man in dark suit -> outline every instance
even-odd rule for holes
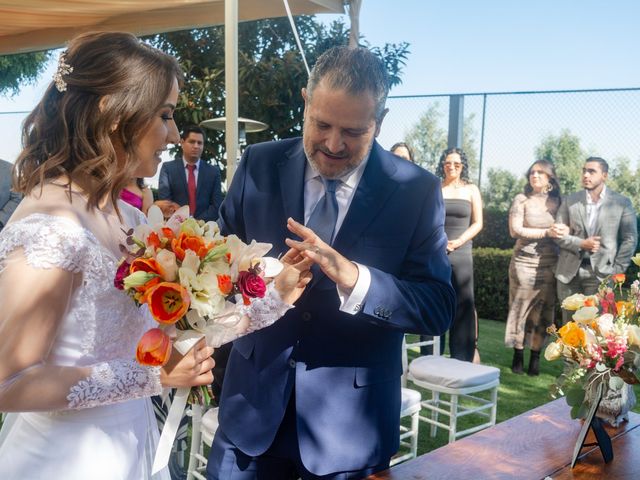
[[[217,432],[207,466],[208,479],[328,479],[359,478],[386,468],[399,443],[401,352],[404,332],[439,335],[448,329],[455,309],[455,295],[450,283],[451,272],[446,253],[443,203],[439,181],[428,172],[385,151],[375,140],[384,117],[388,78],[382,61],[366,49],[339,47],[327,51],[318,60],[302,93],[305,103],[303,137],[248,146],[221,210],[220,225],[224,233],[234,233],[247,242],[252,239],[273,244],[271,255],[280,255],[293,246],[322,267],[294,308],[272,326],[234,341],[222,391]],[[284,242],[294,232],[304,243]],[[316,234],[301,224],[314,224]]]
[[[0,230],[2,230],[18,205],[22,199],[21,195],[11,190],[12,174],[13,165],[5,160],[0,159]]]
[[[600,157],[589,157],[583,168],[582,181],[584,190],[571,194],[564,199],[556,216],[557,222],[569,226],[569,233],[556,241],[560,247],[560,253],[556,269],[557,288],[560,301],[575,293],[590,295],[596,293],[600,282],[609,275],[616,273],[624,273],[628,267],[637,245],[637,227],[635,211],[629,199],[606,187],[606,182],[608,175],[608,163]],[[569,320],[569,312],[563,311],[563,324]]]
[[[200,158],[204,149],[205,135],[204,130],[197,126],[189,126],[182,132],[180,144],[182,148],[182,157],[163,164],[160,172],[158,192],[159,203],[167,215],[180,206],[189,205],[191,215],[198,219],[209,221],[214,221],[218,219],[218,212],[223,198],[221,190],[221,177],[218,167],[204,162]],[[169,202],[174,202],[174,206]]]

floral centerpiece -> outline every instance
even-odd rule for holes
[[[564,359],[566,367],[551,388],[552,397],[566,395],[566,401],[571,407],[571,418],[585,418],[591,403],[600,400],[595,398],[598,387],[602,383],[603,398],[597,414],[616,427],[636,401],[633,391],[628,385],[640,382],[640,328],[639,324],[640,308],[640,281],[636,279],[626,291],[622,289],[626,278],[624,274],[615,274],[601,282],[597,294],[589,296],[578,294],[571,295],[562,302],[562,308],[574,312],[572,320],[557,330],[554,325],[547,330],[557,339],[545,349],[545,358],[549,360]],[[640,265],[640,253],[632,259],[636,265]]]

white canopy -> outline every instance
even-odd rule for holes
[[[227,185],[234,175],[238,138],[238,124],[237,22],[287,16],[285,0],[60,0],[0,0],[0,55],[57,48],[78,34],[86,31],[107,30],[126,31],[140,35],[182,30],[225,24],[225,52],[226,114],[227,124],[225,130],[227,157]],[[286,0],[293,15],[324,13],[344,13],[344,6],[362,0]]]
[[[0,0],[0,55],[48,49],[59,47],[68,40],[81,32],[99,30],[116,30],[127,31],[140,35],[205,27],[225,23],[225,0],[16,0]],[[243,21],[286,16],[283,0],[236,0],[239,21]],[[344,13],[343,0],[288,0],[293,15],[323,13]]]

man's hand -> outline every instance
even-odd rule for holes
[[[582,250],[592,252],[590,253],[595,253],[599,250],[600,246],[600,236],[591,236],[581,241],[580,247]]]
[[[335,282],[340,289],[350,293],[353,289],[357,282],[359,274],[358,267],[353,263],[324,242],[310,229],[297,222],[289,217],[287,224],[288,229],[293,233],[303,239],[302,243],[291,239],[285,239],[286,244],[293,250],[298,252],[302,256],[311,260],[318,265],[328,278]],[[287,254],[295,255],[290,250]]]
[[[304,290],[313,277],[310,268],[313,263],[311,259],[303,257],[296,249],[291,249],[279,260],[284,264],[284,268],[274,279],[274,285],[280,296],[283,301],[288,304],[293,304],[302,294]]]
[[[173,213],[180,208],[180,205],[170,200],[158,200],[154,202],[154,205],[158,206],[161,210],[165,219],[170,218]]]

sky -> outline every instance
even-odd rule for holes
[[[464,93],[561,90],[640,87],[640,63],[637,56],[640,49],[640,1],[634,0],[363,0],[360,17],[360,32],[374,47],[390,43],[408,42],[410,53],[402,74],[403,83],[391,90],[390,95],[422,95]],[[20,149],[20,125],[25,115],[5,113],[28,111],[34,107],[52,76],[55,66],[53,61],[36,85],[24,87],[19,95],[12,98],[0,97],[0,157],[13,162]],[[322,14],[319,19],[328,22],[336,17]]]

